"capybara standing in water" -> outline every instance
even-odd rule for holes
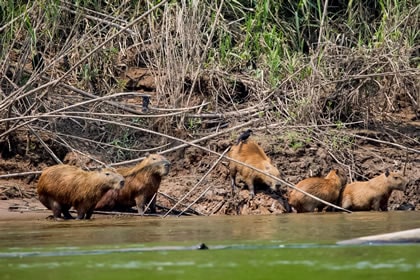
[[[65,219],[72,219],[69,209],[73,206],[77,211],[77,219],[90,219],[96,204],[107,191],[111,189],[121,189],[124,185],[124,178],[113,169],[108,168],[96,171],[85,171],[78,167],[64,164],[59,164],[44,169],[39,179],[37,186],[37,190],[41,203],[53,212],[53,216],[57,219],[62,218],[61,213]]]
[[[341,204],[343,208],[355,211],[368,211],[373,210],[378,211],[380,210],[387,211],[388,200],[393,190],[397,190],[404,191],[408,183],[408,179],[400,174],[386,170],[386,172],[365,182],[354,182],[346,186],[343,192]]]
[[[145,206],[150,202],[150,209],[152,213],[156,213],[156,198],[162,177],[169,173],[170,163],[165,157],[157,154],[149,154],[142,162],[131,168],[121,168],[116,170],[125,177],[125,185],[123,189],[119,190],[109,190],[97,204],[95,209],[100,210],[114,210],[121,211],[129,209],[134,206],[137,206],[138,212],[140,214],[144,214]]]
[[[265,153],[259,145],[253,141],[248,140],[245,142],[240,142],[239,144],[232,146],[228,154],[228,157],[243,162],[256,168],[266,172],[272,176],[279,177],[280,173],[278,169],[271,164],[271,160]],[[255,195],[255,184],[260,183],[270,186],[274,190],[276,190],[278,185],[277,181],[262,173],[232,161],[230,161],[229,166],[232,190],[234,192],[236,188],[236,176],[237,174],[241,175],[242,179],[248,187],[252,199]]]
[[[337,203],[342,187],[346,184],[346,178],[345,174],[337,169],[334,169],[329,172],[325,178],[317,177],[307,178],[299,182],[296,187],[321,199],[334,204]],[[312,212],[316,209],[321,209],[321,207],[326,206],[322,203],[296,190],[292,190],[289,194],[289,203],[298,213],[303,212]]]

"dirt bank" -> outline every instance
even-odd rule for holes
[[[348,170],[348,180],[366,180],[383,172],[386,168],[402,171],[407,160],[406,172],[410,182],[405,192],[394,191],[389,201],[389,210],[405,209],[420,210],[420,196],[419,192],[420,178],[420,154],[412,152],[407,153],[399,148],[388,143],[380,143],[379,139],[387,139],[388,135],[372,130],[348,130],[347,132],[367,138],[353,138],[354,142],[350,148],[333,151],[320,142],[310,141],[296,145],[295,140],[270,134],[255,127],[256,132],[252,137],[261,145],[279,169],[283,180],[292,183],[296,183],[305,177],[325,175],[331,168],[340,167]],[[255,199],[250,200],[248,189],[242,189],[232,197],[227,162],[222,160],[200,184],[196,185],[217,159],[214,155],[195,147],[189,147],[179,151],[166,154],[172,163],[170,174],[163,180],[158,198],[158,212],[164,214],[175,205],[174,214],[182,212],[189,206],[192,210],[185,211],[187,214],[208,215],[240,215],[263,214],[279,214],[285,211],[283,206],[279,201],[280,196],[286,195],[287,187],[281,188],[277,193],[265,188],[257,187]],[[10,205],[14,211],[24,210],[21,215],[31,215],[31,211],[45,208],[37,202],[36,193],[37,174],[8,179],[0,179],[0,199],[3,200],[0,217],[4,216]],[[46,166],[51,164],[51,160],[39,161],[40,156],[34,152],[23,157],[19,155],[6,159],[0,159],[0,166],[1,174],[35,171],[39,171]],[[229,139],[216,139],[202,145],[209,147],[220,153],[235,141]],[[418,132],[414,129],[401,136],[400,143],[404,143],[404,137],[409,137]],[[50,212],[41,212],[48,217]]]

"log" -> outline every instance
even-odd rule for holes
[[[356,238],[337,242],[338,245],[366,245],[373,244],[396,243],[420,243],[420,227],[415,229],[395,232],[384,234],[374,235]]]

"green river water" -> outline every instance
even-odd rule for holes
[[[0,279],[141,279],[147,277],[154,279],[336,279],[420,279],[420,244],[359,245],[351,246],[336,245],[336,241],[368,235],[420,228],[420,212],[361,212],[353,213],[288,214],[275,216],[230,216],[166,218],[150,217],[111,217],[96,216],[90,221],[66,221],[60,222],[45,220],[0,220]],[[210,250],[196,250],[199,243],[205,243]]]

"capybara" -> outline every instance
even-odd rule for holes
[[[387,210],[388,200],[393,190],[397,190],[404,191],[408,183],[408,179],[399,173],[386,171],[384,173],[369,180],[364,182],[354,182],[346,186],[343,192],[341,204],[343,208],[355,211],[368,211],[373,210],[378,211],[380,210],[385,211]]]
[[[85,171],[78,167],[64,164],[59,164],[44,169],[39,179],[37,186],[37,190],[41,203],[53,212],[53,216],[57,219],[62,218],[61,213],[64,219],[72,219],[69,209],[73,206],[77,211],[77,219],[90,219],[96,204],[109,189],[121,189],[124,185],[124,177],[111,168],[107,168],[96,171]]]
[[[138,213],[144,215],[145,207],[150,202],[150,211],[155,214],[156,210],[156,198],[162,177],[169,173],[170,163],[164,156],[156,154],[150,154],[145,159],[135,166],[130,168],[120,168],[116,170],[125,177],[125,185],[123,189],[119,190],[109,190],[96,205],[95,209],[100,210],[114,210],[121,211],[129,209],[134,206],[137,206]]]
[[[266,172],[272,176],[279,177],[280,173],[276,167],[272,165],[271,160],[265,153],[259,145],[253,141],[249,140],[245,142],[240,142],[239,144],[232,146],[228,154],[228,157],[243,162],[256,168]],[[255,184],[261,183],[271,187],[275,191],[278,185],[277,181],[262,173],[232,161],[229,161],[229,166],[232,190],[234,192],[236,188],[236,176],[239,172],[244,182],[248,187],[252,199],[255,195]]]
[[[343,171],[337,169],[333,169],[328,173],[326,177],[317,177],[307,178],[297,183],[296,187],[321,199],[334,204],[338,202],[339,195],[342,188],[346,183],[347,179]],[[320,209],[325,205],[321,202],[302,193],[296,190],[292,190],[289,194],[289,203],[298,213],[303,212],[312,212],[316,209]]]

